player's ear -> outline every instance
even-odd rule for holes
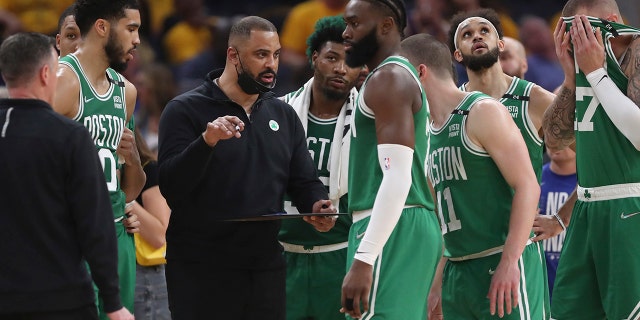
[[[311,58],[311,65],[312,69],[315,69],[316,62],[318,58],[319,54],[318,51],[314,51]]]
[[[605,18],[605,20],[614,22],[619,23],[623,23],[622,19],[617,14],[613,13],[611,14]]]
[[[381,31],[382,34],[386,34],[390,32],[393,28],[393,26],[395,23],[394,19],[390,17],[385,17],[382,21],[380,25]]]
[[[94,24],[94,27],[96,31],[99,35],[104,37],[108,36],[108,33],[110,28],[110,24],[107,20],[103,19],[97,19]]]
[[[462,55],[459,49],[456,49],[453,54],[454,59],[458,62],[461,63],[462,63],[463,59]]]
[[[497,47],[498,47],[499,52],[504,52],[505,48],[504,40],[502,39],[498,39]]]
[[[428,71],[429,71],[426,65],[424,64],[419,64],[417,68],[418,74],[421,81],[426,78]]]
[[[60,49],[61,36],[58,32],[58,34],[56,34],[55,39],[55,45],[57,50],[59,51]]]

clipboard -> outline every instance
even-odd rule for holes
[[[223,219],[223,221],[261,221],[280,220],[297,218],[310,217],[312,216],[323,217],[340,216],[349,215],[349,213],[290,213],[283,212],[281,213],[276,213],[250,217],[233,218],[227,219]]]

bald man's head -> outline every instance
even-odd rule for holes
[[[504,73],[521,78],[523,78],[528,68],[524,46],[516,39],[505,36],[503,39],[504,43],[504,51],[500,53],[500,62]]]

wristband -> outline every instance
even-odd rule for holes
[[[564,223],[560,217],[559,217],[557,213],[555,213],[554,212],[553,217],[556,219],[563,230],[564,232],[566,229],[566,227]]]

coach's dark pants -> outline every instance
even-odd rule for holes
[[[285,320],[285,283],[286,267],[266,270],[242,270],[218,267],[211,263],[206,263],[169,260],[165,269],[169,301],[169,306],[173,320],[215,319],[262,320]]]
[[[94,320],[98,320],[97,308],[95,304],[90,304],[76,309],[57,311],[41,312],[6,314],[0,314],[0,320]]]

